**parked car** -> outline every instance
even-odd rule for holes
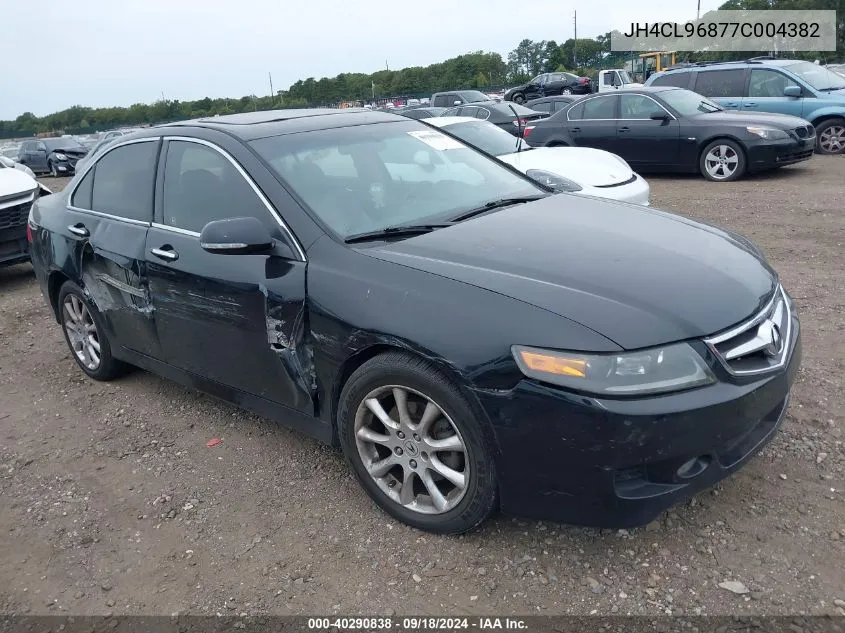
[[[131,134],[137,131],[142,128],[122,128],[108,131],[104,133],[100,136],[100,141],[105,140],[110,140],[114,138]]]
[[[54,177],[69,175],[75,173],[75,167],[78,160],[86,154],[88,150],[71,137],[47,138],[34,140],[23,143],[19,151],[17,162],[24,164],[37,174],[48,173]]]
[[[727,109],[736,109],[751,113],[764,112],[787,114],[808,120],[815,126],[816,151],[825,154],[839,154],[845,152],[845,78],[819,65],[806,61],[783,59],[758,59],[741,62],[712,63],[658,73],[648,79],[646,86],[675,86],[690,89],[711,99]]]
[[[520,136],[520,131],[526,126],[547,116],[546,114],[512,103],[485,102],[476,104],[469,104],[444,110],[439,116],[455,116],[470,117],[488,121],[493,124],[516,136]]]
[[[20,145],[11,145],[0,148],[0,155],[1,155],[7,158],[15,159],[19,156]]]
[[[466,143],[514,167],[528,176],[557,191],[606,198],[648,206],[650,190],[648,183],[633,171],[623,159],[609,152],[590,148],[568,147],[534,148],[522,139],[517,139],[500,128],[486,121],[465,117],[434,117],[426,122],[449,133]]]
[[[545,96],[576,94],[588,94],[593,92],[593,82],[587,77],[579,76],[566,72],[543,73],[524,84],[508,89],[504,94],[504,100],[521,104],[533,99]]]
[[[411,108],[405,108],[396,110],[395,113],[410,118],[419,120],[420,119],[425,119],[438,116],[447,109],[446,108],[438,107],[415,107]]]
[[[351,469],[369,495],[391,515],[417,528],[438,533],[457,533],[478,527],[496,509],[574,523],[620,527],[639,525],[742,467],[777,433],[801,357],[799,321],[791,299],[757,247],[739,235],[682,217],[607,200],[558,194],[424,123],[388,113],[309,109],[236,114],[151,128],[106,148],[59,194],[38,200],[30,215],[31,255],[37,280],[81,371],[99,381],[117,377],[127,364],[140,366],[341,446]],[[411,165],[432,178],[412,183],[393,175]],[[446,173],[430,168],[443,161],[452,167]]]
[[[49,189],[40,186],[38,182],[24,171],[9,167],[3,159],[0,163],[0,266],[12,265],[28,260],[27,220],[34,200],[45,190],[44,195],[50,193]]]
[[[25,165],[19,163],[12,159],[5,156],[0,155],[0,167],[17,169],[24,172],[29,176],[34,179],[36,178],[34,172]]]
[[[433,94],[430,100],[431,107],[450,107],[467,103],[483,102],[490,101],[490,97],[482,92],[477,90],[460,90],[456,91],[440,92]]]
[[[562,96],[544,97],[525,102],[524,106],[528,108],[548,115],[552,114],[565,107],[580,97],[572,95],[566,95]]]
[[[729,181],[738,179],[748,172],[755,172],[797,163],[812,158],[815,139],[813,126],[807,120],[781,115],[745,112],[727,112],[714,102],[688,90],[670,87],[658,88],[644,87],[594,95],[580,99],[551,117],[528,125],[524,131],[525,137],[535,146],[569,145],[603,149],[622,156],[636,171],[698,172],[711,181]]]

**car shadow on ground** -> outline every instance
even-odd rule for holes
[[[735,181],[730,181],[737,183],[749,181],[754,182],[764,182],[776,180],[792,180],[797,178],[808,177],[809,171],[802,165],[795,165],[782,167],[777,169],[760,172],[750,173]],[[657,173],[639,172],[642,176],[648,180],[673,181],[695,181],[708,182],[700,174],[684,173]],[[722,184],[714,182],[714,185]]]
[[[6,267],[0,267],[0,291],[9,291],[14,290],[36,281],[34,270],[29,262]]]

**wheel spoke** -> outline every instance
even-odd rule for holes
[[[414,481],[417,475],[414,471],[403,471],[405,478],[401,485],[401,488],[399,492],[399,501],[403,506],[407,506],[415,502]]]
[[[443,439],[435,439],[427,436],[424,440],[426,444],[430,447],[432,451],[439,452],[452,451],[461,452],[465,452],[465,448],[459,436],[457,434]]]
[[[356,432],[356,436],[363,441],[380,444],[388,444],[391,438],[387,435],[378,433],[369,427],[362,427]]]
[[[399,424],[395,421],[391,419],[377,398],[368,398],[365,402],[367,407],[379,420],[385,427],[396,430],[399,430]]]
[[[400,423],[405,426],[410,427],[412,423],[409,411],[407,405],[407,393],[405,390],[398,388],[394,388],[392,391],[395,401]]]
[[[82,320],[82,305],[80,300],[74,295],[70,295],[71,301],[73,305],[74,317],[76,321],[81,322]]]
[[[430,401],[427,404],[420,421],[416,426],[414,430],[421,435],[425,436],[429,434],[429,431],[434,422],[435,422],[442,416],[442,412],[438,406]]]
[[[366,465],[367,470],[371,476],[378,479],[385,476],[397,463],[395,455],[391,453],[391,455],[378,461],[372,460]]]
[[[91,360],[91,369],[95,368],[99,365],[100,357],[98,352],[89,341],[87,347],[88,355]]]
[[[458,488],[463,489],[465,488],[466,484],[464,475],[447,466],[434,455],[430,455],[430,461],[431,467],[439,474],[445,478]]]
[[[441,512],[446,509],[448,502],[431,477],[430,471],[427,470],[422,473],[420,477],[435,507]]]

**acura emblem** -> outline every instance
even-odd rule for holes
[[[783,348],[783,339],[779,328],[777,324],[768,318],[760,326],[758,330],[758,336],[768,341],[763,349],[764,353],[770,357],[777,357],[781,352]]]

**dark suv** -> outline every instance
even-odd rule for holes
[[[816,151],[823,154],[841,154],[845,149],[845,78],[817,64],[799,60],[781,59],[753,59],[742,62],[702,63],[669,70],[651,76],[646,83],[647,86],[673,86],[692,90],[715,101],[725,108],[750,112],[779,113],[803,118],[811,122],[816,129]]]

